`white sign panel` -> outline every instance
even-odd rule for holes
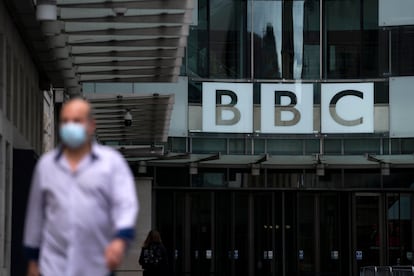
[[[390,84],[389,94],[390,122],[390,137],[414,137],[414,125],[412,121],[414,117],[414,110],[413,106],[414,100],[414,77],[399,77],[395,78],[390,78],[389,84]]]
[[[414,24],[414,0],[379,0],[378,5],[379,3],[379,15],[378,19],[379,26],[389,26],[410,25]]]
[[[333,83],[331,84],[321,84],[321,131],[324,133],[374,133],[374,90],[373,83]]]
[[[207,132],[244,133],[253,132],[253,85],[250,83],[214,83],[203,83],[202,92],[202,101],[203,105],[202,110],[202,131]]]
[[[313,133],[313,84],[261,84],[261,133]]]

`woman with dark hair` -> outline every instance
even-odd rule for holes
[[[168,258],[166,249],[163,245],[161,239],[160,233],[156,230],[151,230],[148,235],[142,247],[141,254],[139,259],[139,263],[144,270],[143,275],[146,276],[164,276],[168,275]]]

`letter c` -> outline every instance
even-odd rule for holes
[[[354,96],[363,99],[363,94],[361,91],[349,90],[345,90],[336,94],[331,100],[329,106],[329,111],[331,116],[334,120],[336,122],[341,125],[346,126],[354,126],[359,125],[363,123],[363,117],[358,118],[353,120],[348,120],[344,119],[340,116],[338,114],[336,110],[336,105],[339,100],[344,97],[349,96]]]

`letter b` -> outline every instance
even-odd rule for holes
[[[238,123],[240,121],[241,115],[240,111],[234,106],[236,105],[238,100],[237,95],[233,91],[227,90],[217,90],[216,93],[216,124],[219,125],[234,125]],[[233,116],[231,119],[224,119],[223,116],[224,111],[232,112]],[[223,96],[227,96],[230,97],[231,101],[227,104],[223,104]]]
[[[299,111],[299,110],[293,107],[297,105],[297,96],[293,92],[287,91],[275,91],[275,126],[291,126],[295,125],[300,121],[301,115]],[[293,118],[290,120],[282,120],[282,112],[290,112],[293,114]],[[283,97],[287,97],[290,99],[290,103],[287,105],[282,105],[281,102],[281,98]]]

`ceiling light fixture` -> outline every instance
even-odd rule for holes
[[[196,163],[193,162],[189,164],[189,174],[192,175],[197,175],[198,173],[198,167]]]
[[[139,161],[138,172],[140,174],[146,174],[147,172],[147,165],[145,161]]]
[[[118,16],[124,16],[126,13],[128,9],[124,7],[117,7],[112,9],[114,13]]]
[[[126,127],[130,127],[132,124],[132,119],[133,121],[132,115],[130,111],[130,109],[127,109],[125,114],[124,117],[124,124]]]
[[[57,5],[56,0],[38,0],[36,8],[36,16],[37,20],[42,21],[52,21],[57,20]]]

